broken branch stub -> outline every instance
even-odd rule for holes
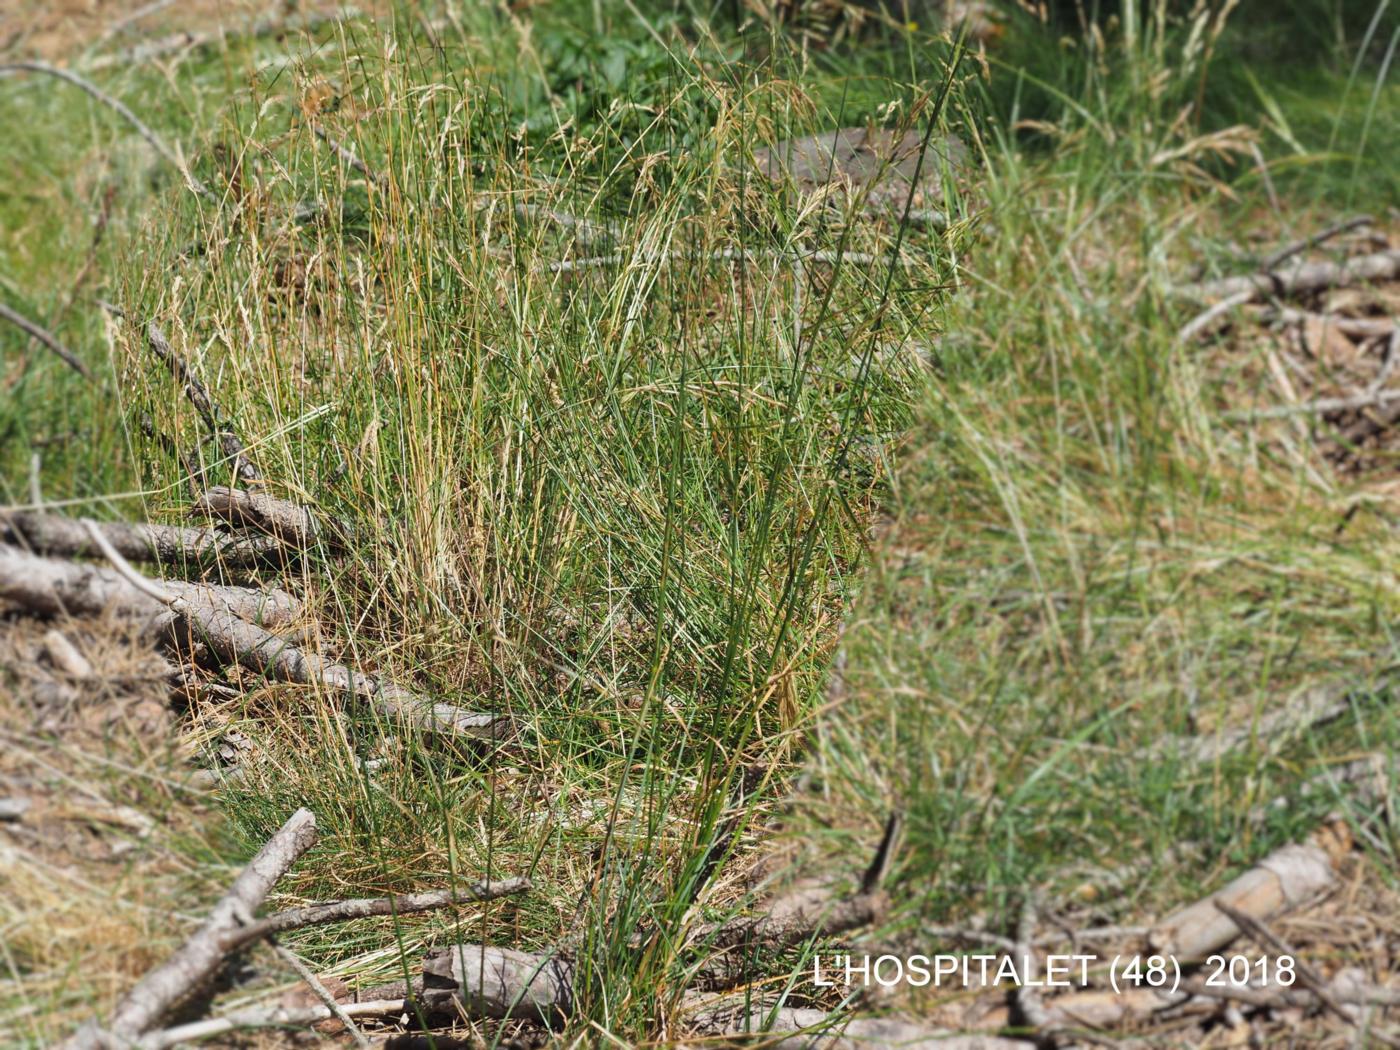
[[[347,528],[337,525],[325,525],[307,508],[260,491],[234,489],[224,486],[209,487],[197,500],[195,506],[198,512],[238,527],[248,528],[272,537],[296,550],[308,551],[321,542],[334,551],[344,549],[348,535]]]

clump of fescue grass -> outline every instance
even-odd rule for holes
[[[413,966],[420,945],[454,936],[536,948],[573,936],[582,968],[578,1022],[639,1038],[681,986],[674,935],[711,899],[711,849],[748,851],[724,832],[779,792],[815,702],[881,476],[883,450],[905,426],[913,373],[902,353],[928,307],[889,288],[941,286],[958,232],[898,234],[895,221],[842,221],[858,201],[806,202],[756,176],[747,158],[758,143],[842,122],[764,66],[712,68],[676,50],[648,105],[621,109],[588,127],[532,128],[506,84],[481,68],[500,46],[466,36],[449,52],[346,36],[341,45],[229,105],[216,169],[223,207],[158,223],[125,276],[129,315],[157,320],[212,387],[274,489],[351,522],[356,540],[344,560],[311,558],[299,584],[312,599],[325,652],[469,707],[508,712],[519,732],[509,745],[480,751],[403,737],[341,708],[337,697],[249,682],[239,716],[264,756],[246,782],[223,792],[232,819],[256,842],[300,804],[316,811],[323,842],[286,888],[310,897],[385,892],[501,873],[532,874],[538,889],[521,901],[393,925],[402,952],[382,953],[388,923],[298,935],[297,948],[323,967],[356,962],[367,978]],[[138,443],[146,490],[178,504],[183,469],[168,447],[191,448],[197,424],[130,325],[120,335],[123,411],[166,436]],[[907,120],[938,123],[947,85],[931,60],[923,87],[904,90]],[[520,205],[566,210],[612,231],[594,245]],[[618,932],[655,927],[667,934],[641,957]],[[356,153],[369,177],[314,138],[312,123]],[[798,267],[793,258],[815,249],[840,258]],[[227,465],[208,463],[208,481],[224,481]]]

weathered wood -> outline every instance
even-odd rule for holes
[[[1211,300],[1235,297],[1247,292],[1251,301],[1263,300],[1271,296],[1287,296],[1303,294],[1370,281],[1390,280],[1400,276],[1400,250],[1390,250],[1368,255],[1355,257],[1339,263],[1326,260],[1309,262],[1300,260],[1293,264],[1265,272],[1181,285],[1173,289],[1173,294],[1195,300]]]
[[[62,1045],[62,1050],[96,1050],[113,1042],[124,1046],[135,1042],[213,976],[226,958],[223,939],[240,925],[239,914],[252,912],[261,904],[276,883],[316,841],[315,815],[301,808],[264,845],[209,914],[207,919],[173,956],[147,974],[118,1002],[104,1027],[86,1026]]]
[[[145,632],[153,634],[167,629],[171,620],[166,607],[128,583],[118,572],[108,568],[44,557],[0,542],[0,597],[41,615],[81,614],[94,615],[109,611],[142,621]],[[231,611],[234,615],[274,629],[285,626],[302,615],[301,601],[279,589],[265,591],[244,587],[206,585],[177,580],[161,580],[161,587],[193,606],[217,606]]]
[[[425,959],[423,965],[424,982],[423,993],[430,1003],[446,995],[456,1001],[470,1016],[494,1018],[521,1018],[549,1024],[562,1020],[571,1014],[574,1006],[574,965],[568,960],[554,954],[536,954],[476,944],[461,944],[433,951]]]
[[[252,567],[278,561],[287,549],[272,536],[234,537],[216,528],[199,528],[147,523],[103,522],[98,525],[110,544],[129,561],[181,564],[189,561],[214,562],[233,568]],[[31,549],[36,553],[64,557],[99,556],[98,551],[80,522],[54,513],[0,509],[0,539]]]
[[[1290,844],[1277,850],[1214,894],[1174,913],[1153,928],[1146,939],[1153,951],[1174,956],[1183,962],[1199,960],[1233,941],[1242,931],[1235,921],[1217,906],[1218,902],[1254,918],[1264,919],[1309,901],[1335,885],[1337,877],[1330,854],[1315,836],[1307,842]]]
[[[215,604],[192,601],[178,595],[164,581],[159,584],[143,578],[111,547],[93,523],[85,522],[91,536],[121,575],[159,602],[164,602],[195,638],[224,663],[234,663],[269,679],[306,685],[317,685],[356,699],[384,718],[434,733],[493,739],[505,734],[509,726],[508,718],[467,711],[452,705],[438,702],[392,682],[378,679],[327,661]]]
[[[200,513],[235,526],[251,529],[274,538],[295,550],[306,551],[323,542],[331,550],[344,549],[347,530],[342,526],[328,527],[307,508],[264,492],[215,486],[207,489],[196,501],[195,509]]]

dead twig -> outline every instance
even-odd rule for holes
[[[1373,223],[1373,218],[1368,215],[1358,215],[1330,226],[1310,236],[1298,239],[1282,247],[1262,261],[1261,266],[1262,271],[1270,271],[1289,259],[1305,251],[1315,247],[1345,232]]]
[[[1329,261],[1308,262],[1300,260],[1293,265],[1270,271],[1203,282],[1180,285],[1172,289],[1173,294],[1188,299],[1211,300],[1237,296],[1246,291],[1250,293],[1249,301],[1275,296],[1299,295],[1369,281],[1391,280],[1400,274],[1400,250],[1390,250],[1368,255],[1355,257],[1340,263]]]
[[[721,262],[735,262],[794,259],[803,263],[814,263],[832,265],[847,263],[854,266],[873,265],[883,257],[867,253],[826,251],[801,252],[796,257],[790,253],[768,250],[723,249],[696,256],[693,252],[678,250],[648,255],[616,254],[551,262],[546,269],[551,273],[569,273],[586,269],[622,265],[634,261],[644,264],[690,260]]]
[[[394,897],[353,899],[291,909],[257,920],[230,934],[225,943],[226,950],[232,950],[259,938],[309,926],[387,915],[402,915],[448,907],[456,904],[479,903],[528,891],[532,887],[528,878],[511,878],[500,880],[483,880],[461,888],[399,895]]]
[[[331,136],[318,125],[308,122],[314,134],[329,146],[345,163],[365,177],[370,182],[381,188],[388,184],[387,176],[369,168],[361,158],[352,150]]]
[[[86,379],[92,379],[91,372],[75,353],[59,341],[51,332],[26,318],[4,304],[0,304],[0,318],[11,323],[42,344],[54,353],[68,365]]]
[[[1326,398],[1289,405],[1282,405],[1259,409],[1237,410],[1226,412],[1222,418],[1233,421],[1281,419],[1299,415],[1325,415],[1340,412],[1385,406],[1400,401],[1400,390],[1384,389],[1348,397]]]
[[[247,448],[233,430],[223,421],[220,411],[206,388],[183,358],[172,349],[158,323],[152,322],[147,327],[148,342],[152,350],[181,385],[187,398],[195,408],[233,468],[237,477],[247,484],[258,484],[260,475],[247,456]]]
[[[0,74],[16,72],[32,72],[55,77],[79,88],[101,103],[119,114],[166,160],[179,171],[189,188],[208,200],[216,202],[217,196],[190,172],[182,160],[157,134],[135,115],[124,103],[103,91],[87,79],[71,71],[36,61],[17,61],[0,64]]]
[[[248,1008],[217,1017],[194,1022],[152,1033],[141,1038],[133,1045],[140,1050],[162,1050],[226,1035],[236,1031],[266,1028],[284,1028],[307,1027],[336,1018],[336,1014],[324,1005],[298,1008]],[[344,1015],[353,1018],[391,1018],[406,1014],[411,1006],[401,998],[337,1004]]]
[[[1197,315],[1178,331],[1178,343],[1187,344],[1204,332],[1220,318],[1240,306],[1250,301],[1254,295],[1253,290],[1243,290],[1212,305]]]

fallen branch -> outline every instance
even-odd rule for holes
[[[386,176],[369,168],[354,151],[347,147],[323,130],[319,125],[313,123],[309,124],[315,135],[323,141],[347,164],[377,186],[382,187],[387,186],[388,180]]]
[[[504,735],[510,721],[504,717],[467,711],[455,706],[434,701],[394,683],[367,676],[340,664],[331,664],[218,606],[190,601],[139,575],[89,522],[89,534],[118,572],[134,587],[167,606],[216,657],[273,680],[320,687],[364,701],[375,713],[390,720],[409,724],[427,732],[491,739]]]
[[[549,273],[569,273],[584,269],[622,265],[635,259],[643,264],[689,260],[732,262],[767,260],[792,260],[802,263],[816,263],[834,265],[843,262],[853,265],[872,265],[884,257],[866,253],[826,251],[803,252],[795,254],[771,250],[722,249],[701,255],[683,250],[676,250],[650,255],[616,254],[551,262],[547,268]]]
[[[172,349],[159,325],[152,321],[147,328],[148,341],[152,350],[182,386],[185,394],[203,420],[232,466],[237,477],[250,484],[256,484],[260,479],[259,473],[248,458],[246,447],[230,427],[223,421],[217,405],[205,387],[184,359]]]
[[[215,562],[230,567],[245,568],[278,561],[287,549],[273,537],[235,537],[216,529],[142,523],[106,522],[97,525],[110,544],[130,561],[176,564],[188,562]],[[25,547],[39,554],[64,557],[92,556],[100,553],[90,541],[82,523],[50,512],[0,509],[0,539]]]
[[[1198,960],[1226,945],[1241,934],[1241,928],[1228,912],[1232,909],[1257,919],[1266,919],[1310,900],[1336,885],[1336,874],[1332,856],[1324,846],[1325,839],[1316,832],[1307,842],[1290,844],[1278,849],[1216,893],[1177,912],[1154,927],[1147,939],[1153,951],[1174,956],[1184,962]]]
[[[118,615],[143,620],[148,633],[164,630],[171,621],[166,608],[112,569],[43,557],[0,542],[0,596],[40,615],[98,615],[110,609]],[[280,589],[265,591],[244,587],[210,585],[163,579],[159,585],[168,593],[193,608],[224,608],[232,615],[274,629],[288,625],[302,614],[302,602]]]
[[[532,887],[528,878],[509,878],[501,880],[483,880],[461,888],[399,895],[394,897],[353,899],[287,910],[258,920],[230,934],[224,943],[227,951],[263,937],[310,926],[377,916],[411,914],[460,904],[483,902],[528,891]]]
[[[1347,397],[1318,399],[1313,401],[1258,409],[1236,410],[1225,413],[1223,418],[1232,421],[1239,421],[1288,418],[1297,415],[1322,415],[1389,405],[1400,400],[1400,391],[1392,389],[1380,389],[1371,392]]]
[[[1198,300],[1209,300],[1233,297],[1245,292],[1250,292],[1248,301],[1264,299],[1273,296],[1290,296],[1349,286],[1358,282],[1388,280],[1400,276],[1400,250],[1390,250],[1350,259],[1342,263],[1327,261],[1306,262],[1301,260],[1289,268],[1178,286],[1171,290],[1176,296]]]
[[[134,128],[159,154],[179,171],[189,187],[200,195],[211,201],[217,201],[215,194],[191,173],[181,159],[165,142],[121,101],[108,94],[86,79],[71,71],[36,61],[18,61],[0,64],[0,74],[14,72],[33,72],[55,77],[79,88],[104,105],[116,112],[131,124]]]
[[[92,379],[91,372],[76,354],[59,341],[52,333],[3,304],[0,304],[0,318],[11,323],[45,346],[86,379]]]
[[[1034,1045],[1022,1040],[983,1034],[962,1034],[929,1028],[915,1023],[894,1018],[853,1017],[819,1010],[781,1006],[760,1006],[726,1010],[715,1010],[696,1019],[696,1024],[702,1033],[736,1038],[748,1036],[765,1050],[1025,1050]]]
[[[63,1044],[63,1050],[98,1050],[105,1045],[134,1043],[155,1026],[170,1010],[193,994],[218,971],[226,956],[222,942],[225,935],[239,926],[239,911],[250,913],[259,907],[274,885],[316,841],[315,815],[301,808],[269,839],[235,881],[226,895],[214,906],[204,924],[167,961],[145,975],[117,1004],[103,1029],[90,1023]]]
[[[349,532],[348,526],[339,524],[326,528],[308,508],[262,492],[212,485],[195,501],[195,510],[211,518],[226,522],[233,526],[251,529],[271,537],[298,551],[309,551],[321,542],[334,551],[343,549]]]
[[[139,1050],[164,1050],[184,1044],[223,1036],[237,1031],[268,1028],[301,1028],[336,1019],[335,1014],[325,1005],[293,1008],[247,1008],[218,1017],[194,1022],[145,1035],[133,1044]],[[401,998],[338,1004],[340,1011],[351,1018],[392,1018],[407,1015],[412,1005]]]
[[[1389,318],[1360,318],[1321,314],[1285,307],[1264,309],[1261,313],[1262,319],[1285,324],[1302,324],[1312,321],[1326,325],[1347,336],[1358,339],[1379,338],[1392,335],[1396,329],[1395,322]]]

